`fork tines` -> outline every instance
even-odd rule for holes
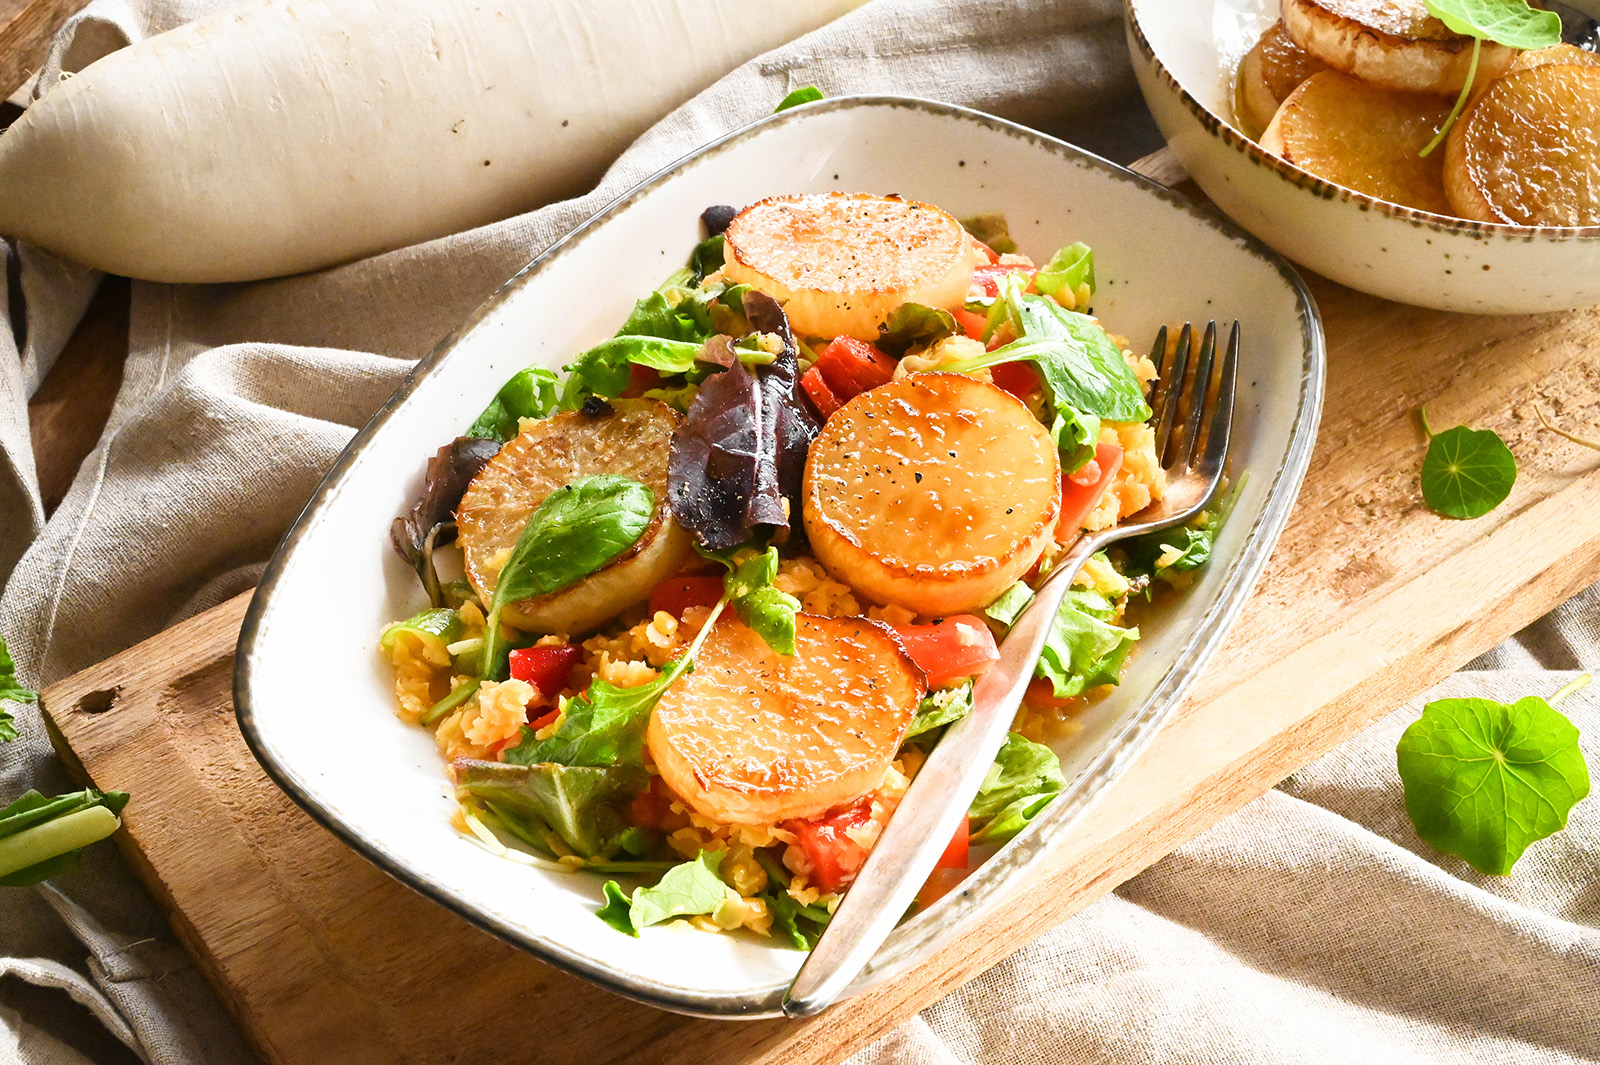
[[[1183,324],[1175,346],[1170,345],[1168,329],[1165,325],[1158,332],[1151,354],[1158,375],[1151,401],[1156,425],[1155,449],[1162,466],[1170,470],[1194,468],[1196,455],[1208,455],[1218,450],[1211,439],[1220,423],[1225,438],[1220,442],[1225,450],[1227,425],[1231,418],[1232,396],[1240,345],[1240,325],[1234,321],[1225,355],[1219,362],[1216,357],[1218,327],[1214,320],[1207,322],[1196,357],[1194,353],[1194,330],[1191,323]],[[1222,403],[1228,408],[1222,419],[1216,417]]]

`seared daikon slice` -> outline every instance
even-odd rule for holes
[[[864,340],[876,339],[879,325],[901,303],[912,302],[943,308],[963,306],[974,267],[986,260],[956,219],[937,207],[900,198],[835,192],[768,198],[737,214],[726,230],[723,275],[728,281],[749,284],[780,299],[797,333],[820,337],[851,336]]]
[[[1425,158],[1418,153],[1432,140],[1450,110],[1451,102],[1441,97],[1379,89],[1333,71],[1323,71],[1306,80],[1284,103],[1259,141],[1263,149],[1333,183],[1400,205],[1446,215],[1454,214],[1445,196],[1442,177],[1442,152],[1435,151]]]
[[[1281,103],[1306,79],[1327,68],[1288,39],[1281,20],[1272,25],[1240,63],[1237,90],[1237,108],[1250,136],[1258,137],[1271,121]]]
[[[1282,0],[1283,25],[1293,42],[1325,65],[1377,87],[1406,91],[1445,94],[1458,93],[1467,79],[1472,60],[1473,38],[1455,32],[1428,13],[1424,0]],[[1478,63],[1477,83],[1481,85],[1505,73],[1517,54],[1516,50],[1486,39]]]
[[[737,618],[724,616],[699,652],[693,670],[675,681],[653,710],[647,733],[648,748],[661,777],[686,803],[705,816],[727,823],[760,824],[815,816],[879,787],[925,691],[925,681],[887,625],[858,617],[829,618],[799,613],[796,618],[796,655],[783,657]]]
[[[1600,226],[1600,141],[1600,67],[1551,63],[1504,77],[1486,89],[1452,130],[1446,142],[1444,180],[1450,202],[1463,218],[1535,226]]]
[[[552,492],[582,477],[606,473],[632,478],[652,488],[657,506],[651,524],[632,547],[593,574],[565,588],[506,606],[501,617],[507,624],[533,632],[583,633],[604,623],[625,608],[644,600],[657,583],[677,572],[690,548],[688,537],[670,516],[667,491],[667,463],[671,436],[681,418],[671,407],[652,400],[611,400],[601,413],[569,412],[548,417],[526,428],[487,463],[467,489],[456,514],[467,577],[484,601],[489,602],[499,572],[532,514]]]
[[[1053,535],[1061,504],[1060,459],[1049,434],[1021,400],[990,384],[956,373],[916,373],[857,396],[830,418],[808,454],[804,482],[804,524],[814,552],[833,575],[877,602],[903,606],[924,617],[979,611],[1033,566]]]

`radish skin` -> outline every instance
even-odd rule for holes
[[[586,190],[620,151],[658,118],[739,64],[857,7],[863,0],[360,0],[259,0],[227,9],[108,55],[51,90],[0,136],[0,231],[110,272],[171,283],[244,281],[317,269],[495,221]]]

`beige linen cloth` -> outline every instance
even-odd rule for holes
[[[248,285],[193,287],[134,284],[129,359],[112,419],[58,511],[45,522],[29,449],[25,406],[85,306],[99,278],[34,249],[9,249],[9,327],[0,329],[0,519],[0,624],[28,680],[41,684],[78,670],[248,586],[325,468],[417,359],[517,268],[619,192],[707,140],[768,113],[789,88],[815,83],[828,93],[891,91],[955,100],[1098,143],[1117,142],[1131,83],[1115,0],[876,0],[851,16],[744,66],[666,118],[622,156],[592,194],[502,223],[311,276]],[[1591,800],[1578,808],[1570,830],[1535,847],[1510,878],[1485,878],[1417,841],[1401,806],[1392,747],[1418,707],[1406,706],[858,1056],[860,1064],[1046,1063],[1561,1062],[1600,1060],[1600,816]],[[79,872],[38,889],[0,889],[0,1063],[226,1065],[253,1060],[236,1032],[112,847],[95,847]],[[1573,669],[1600,667],[1592,594],[1528,632],[1440,690],[1506,699],[1554,691]],[[222,5],[211,0],[97,0],[61,32],[39,84],[45,88],[106,52]],[[32,709],[20,709],[24,738],[0,752],[0,802],[35,782],[48,790],[68,787]],[[1600,704],[1583,694],[1567,701],[1600,770]]]

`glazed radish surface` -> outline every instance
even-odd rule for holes
[[[113,53],[52,89],[0,138],[0,230],[114,273],[171,282],[241,281],[316,269],[488,223],[585,190],[624,147],[661,116],[734,67],[859,5],[862,0],[692,0],[261,0],[227,9]]]

